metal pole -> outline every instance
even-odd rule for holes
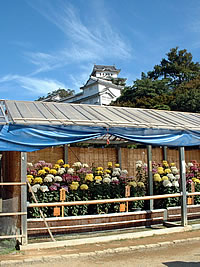
[[[148,195],[151,196],[153,195],[153,181],[152,166],[152,147],[151,145],[147,145],[147,153],[148,169]],[[150,200],[149,203],[149,209],[152,210],[153,210],[153,200]]]
[[[122,158],[121,151],[121,147],[117,147],[117,156],[118,162],[120,166],[121,169],[123,167],[121,166],[122,164]]]
[[[23,246],[24,245],[27,244],[28,240],[27,235],[27,188],[26,184],[25,184],[21,186],[21,212],[23,212],[26,214],[21,215],[21,228],[22,238],[21,242]],[[22,183],[26,183],[27,171],[27,153],[25,152],[21,152],[21,181]]]
[[[167,162],[167,146],[163,146],[163,160],[166,160]]]
[[[68,146],[66,143],[64,146],[64,162],[67,163],[68,163]]]
[[[187,202],[186,185],[186,173],[185,162],[185,158],[184,147],[179,147],[179,155],[180,169],[181,191],[182,195],[181,200],[181,224],[182,226],[186,226],[187,224]]]

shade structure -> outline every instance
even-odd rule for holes
[[[21,151],[28,152],[38,150],[47,147],[84,141],[102,136],[107,133],[133,142],[137,142],[150,145],[181,146],[193,146],[200,145],[200,114],[168,111],[161,110],[139,109],[132,108],[78,104],[30,101],[16,101],[7,100],[1,101],[0,140],[0,151]]]

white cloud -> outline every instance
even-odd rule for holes
[[[41,72],[46,72],[57,68],[62,65],[61,61],[62,57],[59,59],[60,58],[46,53],[36,52],[37,53],[31,52],[26,52],[24,53],[28,58],[29,62],[30,62],[34,65],[38,67],[31,75],[35,75]]]
[[[131,48],[126,39],[126,42],[118,31],[114,27],[116,26],[110,24],[106,16],[104,16],[103,11],[98,14],[99,18],[94,18],[95,13],[91,12],[89,16],[86,14],[81,18],[77,10],[71,5],[65,1],[59,1],[59,8],[56,7],[56,4],[52,5],[48,2],[39,2],[29,2],[31,6],[41,13],[45,17],[59,28],[64,34],[65,43],[63,43],[61,48],[56,53],[48,54],[38,52],[36,53],[26,53],[32,63],[38,67],[38,68],[34,74],[39,72],[46,71],[56,68],[65,66],[65,65],[74,63],[79,64],[87,62],[101,61],[105,61],[116,58],[126,60],[131,58]],[[91,22],[95,20],[95,24]]]
[[[17,75],[7,75],[5,76],[0,78],[0,83],[13,83],[13,82],[17,84],[21,87],[35,94],[47,94],[47,93],[60,88],[66,88],[64,84],[55,80],[49,79],[41,79],[30,77],[23,76]]]

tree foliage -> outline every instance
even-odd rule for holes
[[[70,89],[60,89],[60,88],[57,90],[53,90],[55,91],[50,92],[45,96],[40,97],[35,101],[44,101],[42,100],[54,101],[54,100],[56,96],[60,97],[60,99],[61,99],[74,95],[75,91]]]
[[[178,47],[175,48],[172,48],[169,53],[165,54],[167,55],[167,59],[163,58],[160,63],[159,65],[155,65],[153,71],[148,72],[148,77],[154,80],[162,78],[170,78],[171,80],[171,87],[174,88],[184,82],[188,82],[199,74],[200,70],[200,65],[198,62],[196,63],[193,62],[193,58],[191,53],[187,52],[186,48],[178,51]]]
[[[134,81],[132,86],[126,87],[124,89],[121,96],[112,105],[127,106],[138,108],[145,108],[160,109],[195,112],[200,112],[200,106],[199,102],[200,96],[200,64],[197,62],[193,62],[191,53],[188,53],[186,49],[180,50],[176,47],[171,49],[169,53],[166,54],[167,58],[162,59],[159,65],[155,65],[152,71],[147,72],[147,74],[143,73],[141,74],[141,78]]]

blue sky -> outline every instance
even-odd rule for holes
[[[0,0],[0,16],[1,20],[0,27],[1,38],[0,45],[0,57],[1,61],[0,76],[0,99],[33,100],[59,88],[69,88],[79,92],[79,87],[86,82],[92,70],[94,64],[115,65],[122,70],[119,76],[128,78],[128,84],[132,84],[133,79],[140,78],[141,71],[146,72],[152,69],[155,64],[159,64],[160,61],[170,49],[177,46],[181,49],[185,48],[192,53],[194,61],[200,61],[200,0],[124,0],[21,0],[17,1],[9,0]]]

